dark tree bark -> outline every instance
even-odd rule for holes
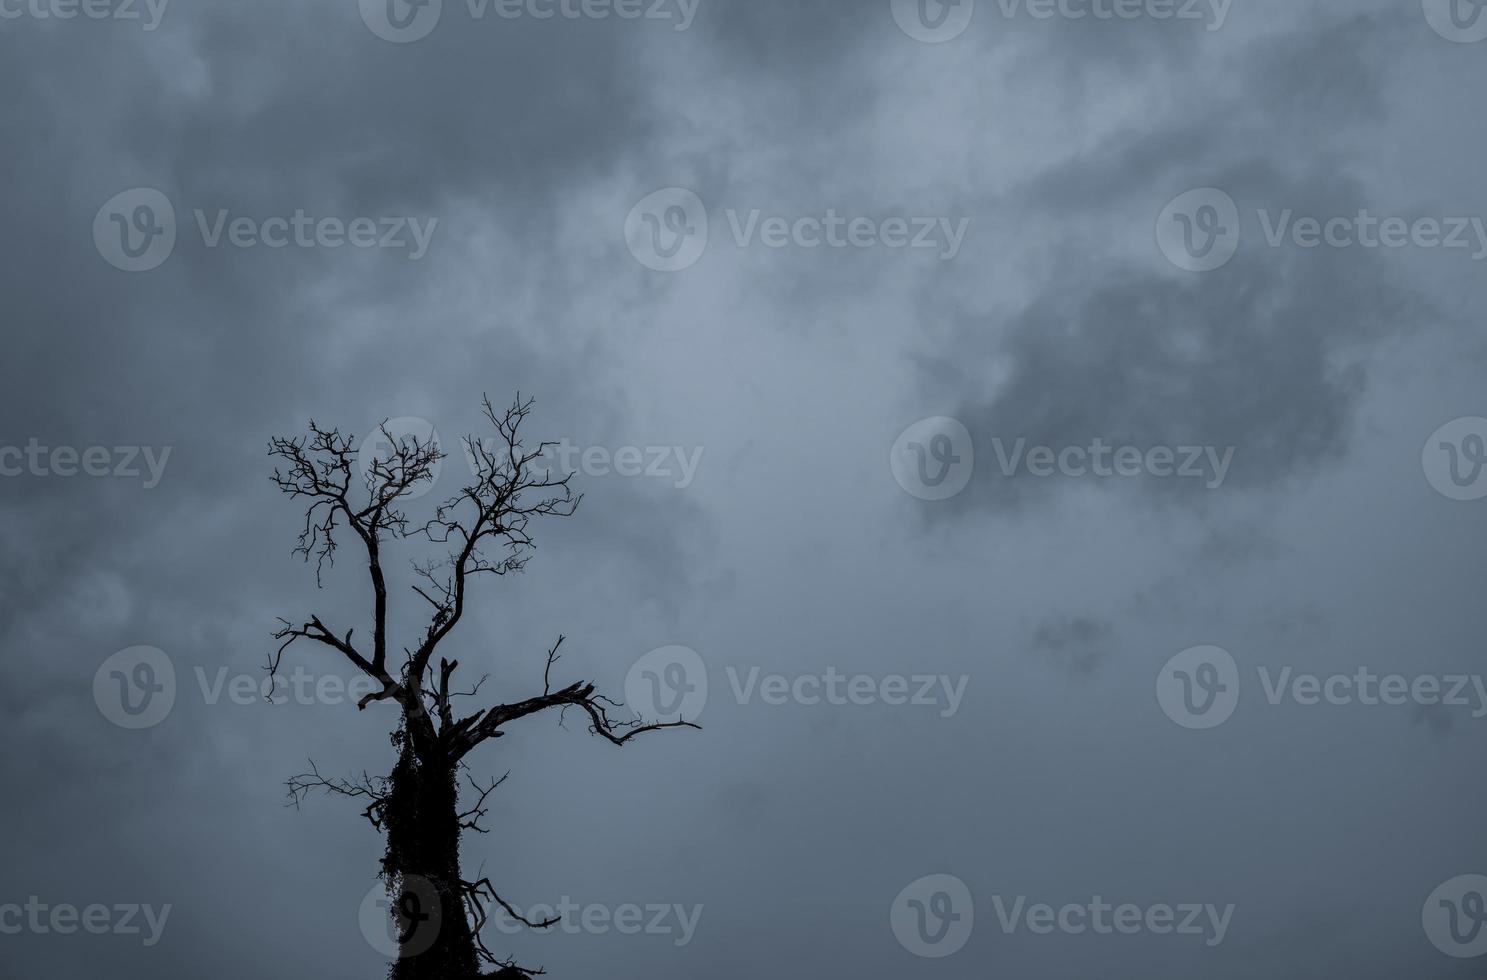
[[[317,579],[335,559],[339,536],[349,532],[365,551],[372,597],[371,650],[357,647],[353,629],[337,632],[314,616],[298,627],[285,619],[275,636],[281,643],[267,665],[273,678],[289,646],[304,640],[346,659],[378,686],[357,705],[389,700],[399,705],[401,722],[393,737],[398,759],[387,776],[328,780],[314,767],[288,781],[290,800],[296,805],[316,789],[364,801],[363,814],[386,839],[381,875],[397,915],[401,951],[389,974],[395,980],[469,980],[490,964],[504,980],[542,973],[496,957],[479,936],[492,906],[533,928],[548,928],[558,920],[528,921],[503,899],[489,880],[469,881],[461,869],[460,848],[464,830],[481,832],[486,801],[506,777],[482,787],[469,773],[465,757],[484,742],[502,736],[505,725],[549,710],[581,712],[592,732],[617,746],[644,732],[695,725],[681,721],[660,724],[610,714],[621,706],[597,694],[594,684],[579,681],[555,690],[550,679],[563,636],[547,652],[541,693],[520,701],[492,705],[460,717],[454,699],[477,697],[484,678],[464,692],[452,688],[459,661],[433,657],[466,613],[470,585],[482,576],[501,576],[522,570],[533,544],[527,532],[532,518],[572,516],[581,498],[570,491],[571,474],[555,475],[540,466],[549,444],[525,448],[519,430],[532,404],[519,399],[500,415],[486,399],[483,412],[497,434],[490,442],[470,436],[464,442],[474,469],[472,481],[438,507],[427,523],[415,526],[401,509],[403,500],[431,480],[444,454],[433,442],[399,441],[383,427],[391,452],[361,467],[355,441],[311,422],[308,437],[271,440],[269,453],[283,462],[272,478],[285,494],[308,503],[296,553],[316,564]],[[412,590],[432,610],[414,647],[404,647],[401,663],[389,664],[388,591],[383,562],[383,545],[414,536],[449,548],[447,559],[414,566],[419,582]]]
[[[460,863],[459,796],[455,768],[444,759],[418,760],[412,751],[404,749],[391,775],[385,819],[387,848],[383,872],[406,889],[395,897],[405,952],[392,969],[392,980],[417,980],[424,977],[473,977],[478,973],[475,942],[465,915],[465,894]]]

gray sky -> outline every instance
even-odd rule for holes
[[[708,688],[683,702],[705,730],[649,736],[618,750],[552,715],[526,719],[472,758],[480,777],[512,771],[464,856],[519,907],[570,900],[579,911],[554,935],[486,931],[491,947],[561,977],[1475,977],[1484,835],[1482,539],[1487,477],[1483,469],[1487,186],[1481,178],[1487,11],[1433,0],[1117,0],[897,2],[451,0],[417,9],[400,0],[125,1],[0,0],[0,171],[6,358],[0,473],[4,653],[0,977],[73,976],[105,963],[116,978],[378,976],[386,963],[362,924],[382,842],[347,800],[284,808],[283,781],[313,760],[328,775],[389,769],[391,710],[319,694],[271,705],[229,693],[237,676],[261,681],[278,615],[367,629],[361,567],[347,546],[324,586],[290,553],[301,511],[270,486],[266,441],[315,421],[361,435],[387,417],[432,425],[453,454],[418,513],[460,486],[459,436],[479,429],[479,399],[536,395],[530,435],[563,443],[586,496],[576,518],[535,528],[540,548],[524,575],[488,586],[451,647],[495,702],[538,693],[544,649],[566,633],[559,673],[645,704],[646,670]],[[140,646],[162,650],[176,679],[168,714],[145,728],[122,728],[107,659]],[[109,908],[106,928],[62,934],[26,904]],[[171,906],[159,935],[128,932],[115,905]],[[421,628],[421,601],[399,583],[392,608],[401,645]],[[1131,934],[1095,928],[1094,901],[1133,907]],[[351,674],[307,648],[285,662],[314,680]],[[614,925],[627,906],[649,907],[638,935]]]

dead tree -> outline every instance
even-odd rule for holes
[[[619,713],[622,706],[596,693],[595,684],[580,680],[555,688],[551,680],[563,636],[547,651],[540,694],[460,714],[455,700],[477,697],[484,679],[461,692],[453,684],[459,661],[435,655],[466,616],[477,580],[520,572],[534,546],[528,530],[534,518],[572,516],[581,498],[569,488],[574,474],[553,474],[543,462],[551,443],[526,448],[519,431],[533,403],[519,398],[501,414],[485,398],[483,414],[496,431],[493,439],[465,438],[473,479],[419,525],[403,509],[406,498],[429,485],[444,454],[434,440],[398,439],[382,427],[390,449],[373,460],[359,459],[354,439],[310,422],[308,436],[272,439],[269,454],[281,462],[272,477],[280,491],[308,505],[295,553],[316,566],[317,585],[342,540],[354,539],[366,556],[372,596],[369,646],[350,628],[332,627],[313,614],[304,622],[283,620],[267,667],[272,682],[289,647],[302,640],[347,661],[370,678],[375,689],[358,703],[359,710],[378,700],[397,704],[400,722],[391,739],[398,755],[389,775],[342,779],[324,778],[315,766],[288,781],[291,804],[319,789],[358,800],[363,814],[387,841],[381,872],[394,908],[409,914],[392,980],[464,980],[480,976],[482,965],[497,967],[499,977],[518,977],[541,973],[499,958],[487,948],[479,933],[493,907],[534,928],[551,927],[557,920],[528,921],[499,894],[490,879],[468,880],[461,871],[460,846],[463,831],[482,832],[487,800],[506,777],[479,784],[466,765],[470,753],[514,722],[546,711],[579,711],[592,733],[619,747],[646,731],[697,726],[681,721],[658,723]],[[397,541],[420,538],[448,556],[413,564],[414,601],[430,607],[414,641],[392,654],[385,548]]]

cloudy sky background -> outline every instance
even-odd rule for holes
[[[1421,447],[1445,421],[1484,414],[1483,263],[1468,251],[1266,248],[1255,209],[1319,215],[1487,216],[1480,104],[1487,46],[1443,40],[1413,0],[1235,0],[1220,30],[1195,22],[1008,19],[989,1],[954,41],[922,44],[897,27],[889,4],[702,0],[694,20],[475,19],[456,1],[423,41],[390,44],[369,30],[353,0],[176,1],[153,32],[124,21],[0,19],[6,362],[1,445],[172,447],[162,481],[25,474],[0,480],[6,679],[0,690],[4,902],[173,904],[159,945],[124,936],[0,935],[0,977],[76,976],[101,963],[117,978],[378,976],[386,964],[357,925],[382,842],[346,800],[283,807],[283,782],[311,757],[329,774],[387,770],[389,709],[205,702],[195,671],[260,677],[278,615],[366,628],[360,566],[347,548],[323,591],[290,552],[300,511],[269,484],[265,441],[315,420],[361,434],[389,416],[429,419],[447,441],[479,428],[479,397],[537,396],[530,434],[582,446],[702,449],[695,481],[582,474],[579,516],[536,528],[540,547],[525,576],[488,586],[452,647],[498,701],[530,696],[555,635],[569,636],[558,672],[622,692],[630,665],[654,647],[687,645],[709,666],[704,731],[651,736],[618,750],[549,715],[526,720],[473,759],[480,774],[513,771],[465,854],[511,901],[703,905],[696,937],[487,933],[492,947],[560,977],[815,976],[1470,977],[1482,966],[1437,951],[1421,928],[1421,904],[1446,879],[1485,871],[1481,726],[1470,708],[1267,705],[1254,671],[1418,673],[1480,672],[1483,504],[1445,499],[1422,473]],[[1235,446],[1230,478],[1215,491],[1185,481],[1004,478],[991,446],[1029,443]],[[1003,935],[992,897],[1058,904],[1116,900],[1237,906],[1222,946],[1189,936]],[[238,215],[438,218],[427,257],[394,250],[204,247],[192,210]],[[725,214],[969,218],[961,251],[738,247]],[[961,708],[737,704],[728,670],[970,676]],[[1195,644],[1219,644],[1239,662],[1245,691],[1232,721],[1207,733],[1174,725],[1153,693],[1163,663]],[[1239,254],[1215,273],[1177,270],[1155,245],[1156,216],[1180,192],[1222,187],[1245,216]],[[922,502],[894,481],[889,450],[906,426],[931,415],[961,419],[976,441],[976,475],[953,501]],[[99,256],[91,226],[105,200],[136,186],[160,189],[181,216],[176,251],[153,272],[122,273]],[[170,718],[145,732],[119,730],[94,705],[92,676],[105,657],[138,644],[165,650],[181,683]],[[663,187],[691,188],[708,206],[712,236],[699,262],[677,273],[652,272],[626,248],[626,214]],[[888,927],[894,897],[914,879],[944,872],[976,897],[974,936],[954,957],[916,959]],[[402,643],[420,629],[421,599],[394,594]],[[291,660],[320,675],[343,668],[307,647]],[[458,489],[458,455],[438,489]]]

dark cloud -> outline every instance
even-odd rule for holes
[[[1087,675],[1095,671],[1108,656],[1113,630],[1111,624],[1086,615],[1075,615],[1065,618],[1045,621],[1039,624],[1032,638],[1032,648],[1037,654],[1055,659],[1066,669],[1077,675]]]
[[[1030,447],[1090,446],[1097,437],[1111,448],[1212,447],[1221,458],[1233,446],[1233,461],[1226,481],[1216,488],[1220,473],[1206,457],[1204,471],[1215,479],[1150,479],[1145,492],[1198,499],[1217,490],[1274,486],[1332,463],[1345,454],[1364,380],[1354,351],[1389,332],[1413,329],[1419,309],[1407,295],[1361,269],[1323,257],[1301,269],[1247,256],[1200,284],[1132,269],[1094,284],[1062,283],[1011,322],[1001,364],[1009,379],[988,397],[966,402],[957,414],[970,427],[980,453],[973,499],[995,507],[1013,506],[1049,489],[1051,480],[1033,476],[1024,465],[1008,478],[992,442],[999,439],[1009,463],[1020,438]]]

